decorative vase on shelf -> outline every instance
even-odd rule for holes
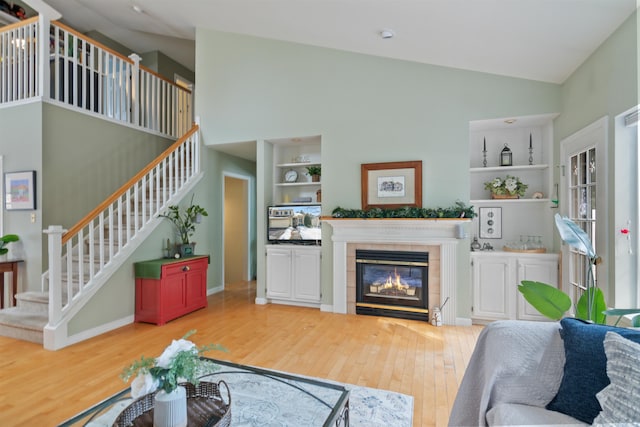
[[[154,427],[187,427],[187,402],[186,391],[183,386],[179,386],[169,394],[162,389],[156,393],[154,400]]]

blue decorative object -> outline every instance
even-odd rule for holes
[[[629,329],[593,324],[575,318],[565,318],[560,323],[562,327],[560,333],[564,341],[565,357],[564,375],[557,394],[545,408],[563,413],[590,424],[602,409],[595,395],[610,383],[606,370],[606,357],[604,349],[604,339],[607,332],[612,331],[636,343],[640,343],[640,331]]]

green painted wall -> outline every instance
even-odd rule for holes
[[[224,172],[251,177],[250,190],[251,199],[255,201],[255,182],[252,178],[255,174],[255,163],[219,152],[205,147],[201,151],[203,177],[192,192],[187,193],[179,205],[187,208],[193,194],[193,203],[204,207],[209,214],[197,227],[193,239],[196,243],[197,254],[209,254],[211,258],[207,278],[207,288],[211,291],[221,290],[223,286],[223,234],[222,217],[223,207],[217,195],[222,194]],[[105,286],[99,290],[95,297],[76,314],[69,324],[69,335],[77,334],[92,328],[98,328],[111,322],[119,321],[135,314],[135,285],[134,262],[163,257],[163,248],[167,239],[175,240],[174,228],[169,221],[160,220],[160,224],[152,234],[118,270]],[[251,245],[255,250],[255,227],[250,235]],[[250,220],[255,223],[255,206],[252,206]],[[255,261],[250,259],[250,265],[255,265]]]
[[[113,122],[88,115],[80,114],[68,109],[49,104],[44,104],[43,126],[44,142],[42,148],[43,155],[46,161],[42,166],[47,188],[43,194],[44,224],[62,225],[67,228],[76,223],[172,144],[173,140],[161,137]]]
[[[323,187],[323,208],[326,215],[337,206],[357,208],[360,204],[360,164],[385,161],[423,160],[423,207],[450,206],[457,200],[469,201],[468,166],[468,121],[480,119],[556,112],[560,110],[559,89],[557,85],[357,54],[334,50],[200,29],[196,30],[196,74],[200,76],[196,90],[196,114],[201,117],[203,141],[208,145],[242,141],[313,135],[322,135]],[[469,317],[471,302],[468,247],[459,249],[458,293],[457,312],[460,317]],[[330,243],[323,246],[322,286],[323,302],[331,305],[332,299]],[[258,205],[258,249],[264,245],[264,214]],[[258,297],[264,293],[264,281],[258,266]],[[258,192],[270,193],[271,187],[259,179]],[[324,241],[330,242],[330,229],[325,227]]]
[[[32,170],[36,170],[36,210],[5,211],[4,204],[0,206],[2,210],[5,234],[11,233],[19,236],[21,240],[8,246],[9,250],[8,256],[26,260],[20,266],[18,291],[39,289],[42,270],[41,249],[43,222],[43,194],[46,190],[46,179],[43,179],[42,168],[43,163],[42,146],[42,103],[34,102],[7,108],[0,108],[0,153],[2,160],[4,173]],[[31,222],[31,214],[35,214],[35,222]]]
[[[250,224],[255,224],[256,220],[255,189],[256,163],[226,154],[205,146],[203,150],[203,168],[207,172],[199,187],[201,189],[196,197],[206,201],[209,215],[206,219],[207,229],[206,238],[208,246],[208,252],[211,256],[211,261],[208,278],[210,287],[220,287],[224,285],[224,278],[223,271],[224,261],[223,257],[224,243],[223,235],[224,226],[223,221],[224,205],[222,197],[224,186],[224,174],[226,173],[243,176],[249,179],[249,190],[251,202],[249,220]],[[252,255],[248,262],[251,267],[251,275],[254,276],[256,268],[255,252],[257,236],[255,226],[250,226],[250,248],[253,248]]]
[[[559,159],[560,141],[604,116],[608,116],[609,136],[607,156],[608,186],[606,193],[608,209],[608,251],[600,254],[608,268],[608,283],[598,283],[608,295],[607,302],[612,305],[616,304],[615,298],[616,270],[616,244],[617,228],[622,224],[616,224],[616,217],[630,217],[632,213],[616,213],[623,206],[615,197],[616,191],[623,187],[638,189],[631,186],[631,169],[626,162],[629,158],[628,148],[616,149],[617,145],[614,120],[616,116],[639,104],[639,75],[638,17],[636,12],[631,16],[583,63],[561,87],[562,114],[554,122],[556,144],[554,156]],[[556,172],[555,183],[559,180]],[[630,303],[624,300],[623,305]]]
[[[177,74],[195,84],[195,73],[159,51],[152,51],[140,55],[142,59],[141,63],[147,67],[155,71],[164,76],[169,80],[174,81],[174,75]]]

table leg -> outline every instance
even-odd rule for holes
[[[11,294],[12,306],[15,307],[16,305],[16,296],[17,292],[18,276],[18,264],[16,261],[12,266],[12,296]]]
[[[4,306],[4,295],[5,291],[4,284],[4,272],[0,272],[0,309],[6,308]]]

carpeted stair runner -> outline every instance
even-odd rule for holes
[[[43,330],[48,322],[48,294],[40,292],[24,292],[16,295],[17,303],[15,307],[10,307],[0,310],[0,335],[16,339],[42,344],[43,342]]]

